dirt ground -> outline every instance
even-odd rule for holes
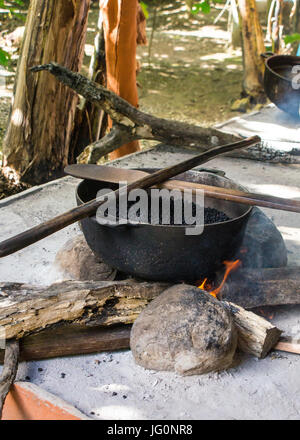
[[[240,96],[242,82],[242,65],[241,50],[232,50],[228,47],[227,16],[227,11],[216,25],[212,23],[221,10],[222,5],[217,3],[207,15],[201,13],[191,17],[187,12],[184,1],[177,0],[172,2],[161,1],[156,10],[156,20],[154,7],[149,6],[149,17],[147,21],[147,30],[148,42],[152,41],[151,48],[144,46],[138,47],[138,58],[141,68],[138,78],[140,101],[140,108],[157,116],[172,119],[176,119],[200,125],[207,126],[223,121],[235,115],[230,109],[231,103]],[[0,161],[3,140],[8,120],[10,99],[7,95],[11,93],[14,77],[5,77],[6,89],[3,94],[3,77],[0,76],[2,87],[0,87]],[[90,12],[83,73],[87,73],[93,47],[94,31],[98,18],[98,9],[95,2]],[[15,26],[23,26],[24,22],[8,21],[3,27],[11,32]],[[12,68],[15,71],[17,59],[15,50]],[[141,146],[147,146],[148,142],[143,142]],[[6,30],[2,36],[6,35]]]
[[[154,33],[150,59],[149,56],[149,47],[139,47],[138,54],[142,69],[138,77],[138,81],[140,85],[140,104],[141,108],[158,116],[168,118],[181,120],[195,124],[207,126],[223,121],[237,114],[230,110],[230,106],[240,95],[242,84],[242,57],[241,50],[232,50],[228,47],[227,12],[223,15],[222,19],[214,26],[213,21],[220,12],[220,4],[218,9],[213,9],[209,15],[200,14],[194,17],[188,17],[183,1],[176,1],[161,7],[157,13],[157,27]],[[150,41],[153,22],[153,10],[150,9],[147,32]]]
[[[147,22],[147,30],[148,46],[139,46],[137,56],[141,69],[137,79],[141,109],[160,117],[179,120],[205,126],[209,126],[237,115],[230,108],[232,103],[240,97],[242,86],[243,74],[241,49],[234,50],[229,47],[229,34],[227,30],[228,13],[226,11],[216,25],[214,21],[223,8],[223,4],[216,4],[208,15],[200,13],[195,16],[189,16],[184,1],[180,0],[155,2],[161,4],[156,9],[156,20],[154,7],[148,6],[149,16]],[[94,27],[98,18],[97,10],[93,9],[90,14],[90,30]],[[93,33],[88,31],[87,42],[87,54],[92,50],[93,38]],[[85,56],[84,72],[90,60]],[[149,47],[152,39],[151,49]]]

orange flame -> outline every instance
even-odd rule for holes
[[[205,290],[205,286],[208,279],[209,278],[205,278],[201,285],[199,286],[198,287],[203,290]]]
[[[207,290],[212,286],[207,286],[207,278],[205,278],[203,282],[198,287],[203,290],[205,290],[213,296],[217,298],[218,295],[222,289],[230,273],[234,270],[241,266],[242,263],[240,259],[233,261],[224,261],[223,264],[224,264],[226,268],[225,272],[224,277],[219,287],[213,290]]]
[[[205,278],[201,285],[198,286],[198,288],[209,292],[212,296],[217,297],[217,295],[213,292],[215,291],[211,291],[209,290],[213,287],[212,286],[208,281],[208,278]]]

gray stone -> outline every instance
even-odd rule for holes
[[[195,287],[182,284],[171,287],[166,290],[158,297],[153,300],[141,313],[132,327],[130,345],[136,363],[146,368],[157,370],[173,370],[182,375],[188,375],[201,374],[226,369],[232,365],[237,343],[237,333],[230,313],[224,308],[220,302],[207,293]]]
[[[265,215],[261,209],[254,207],[246,227],[242,244],[234,259],[241,259],[244,268],[270,268],[283,267],[287,265],[287,249],[281,234],[273,222]]]
[[[80,280],[78,281],[89,280],[98,281],[111,280],[115,279],[116,270],[101,261],[99,257],[95,256],[88,245],[83,235],[79,235],[70,239],[58,252],[55,259],[55,264],[64,275],[69,279]]]

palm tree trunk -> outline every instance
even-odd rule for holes
[[[76,94],[68,88],[57,83],[55,79],[44,75],[33,75],[30,71],[31,66],[55,61],[75,71],[79,71],[83,58],[88,12],[91,0],[31,0],[26,23],[25,34],[18,66],[14,97],[9,124],[4,143],[4,151],[5,165],[11,167],[19,174],[22,181],[34,184],[41,183],[55,178],[63,174],[63,169],[68,161],[70,145],[70,139],[75,111],[78,99]]]
[[[243,87],[245,94],[251,97],[255,102],[261,102],[265,100],[263,84],[264,66],[264,62],[260,55],[265,52],[264,42],[262,29],[260,23],[255,0],[238,0],[238,5],[240,14],[242,35],[243,49],[244,76]]]

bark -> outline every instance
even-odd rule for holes
[[[20,351],[19,362],[55,358],[64,356],[78,355],[105,352],[130,348],[130,339],[131,325],[124,325],[108,327],[93,327],[91,328],[73,324],[68,325],[63,325],[57,328],[45,330],[39,333],[22,338],[19,342],[20,346]],[[285,337],[279,339],[279,341],[274,347],[274,349],[291,353],[300,354],[300,341]],[[4,352],[0,350],[0,364],[4,363]]]
[[[230,46],[233,48],[241,47],[241,31],[240,27],[238,9],[237,5],[236,0],[230,0],[229,12],[228,21],[228,30],[230,33]]]
[[[4,155],[6,165],[15,169],[20,176],[22,181],[35,184],[44,182],[62,175],[64,166],[67,164],[70,146],[70,138],[75,111],[78,99],[75,93],[61,84],[59,86],[54,78],[38,77],[34,78],[28,68],[37,63],[43,63],[55,60],[75,71],[79,71],[83,58],[85,37],[90,0],[51,0],[32,0],[28,13],[23,45],[18,67],[13,105],[9,124],[4,143]]]
[[[162,119],[140,111],[113,93],[101,86],[97,85],[81,75],[76,74],[52,63],[48,65],[34,67],[32,71],[48,70],[60,81],[72,88],[84,97],[107,112],[114,122],[114,127],[111,133],[98,141],[88,145],[78,160],[79,162],[90,163],[96,163],[100,158],[132,139],[149,139],[161,141],[169,145],[178,146],[183,146],[202,151],[206,150],[214,145],[233,142],[239,140],[237,136],[223,132],[213,128],[205,128],[188,124],[181,122]],[[238,157],[275,163],[300,163],[298,150],[282,151],[276,150],[260,142],[259,144],[237,152],[233,151],[226,154],[229,156]]]
[[[246,95],[252,97],[255,102],[265,102],[265,97],[263,85],[264,66],[264,62],[260,55],[265,52],[265,49],[262,30],[260,23],[255,0],[238,0],[238,5],[240,14],[241,22],[244,71],[243,89]]]
[[[56,283],[48,287],[31,286],[17,283],[0,283],[1,294],[0,305],[0,325],[4,328],[7,339],[14,338],[18,339],[29,334],[38,332],[48,327],[53,327],[72,322],[92,326],[120,324],[132,324],[140,312],[150,301],[161,293],[169,285],[162,283],[152,283],[144,282],[140,283],[128,281],[106,281],[92,282],[67,281],[60,283]]]

